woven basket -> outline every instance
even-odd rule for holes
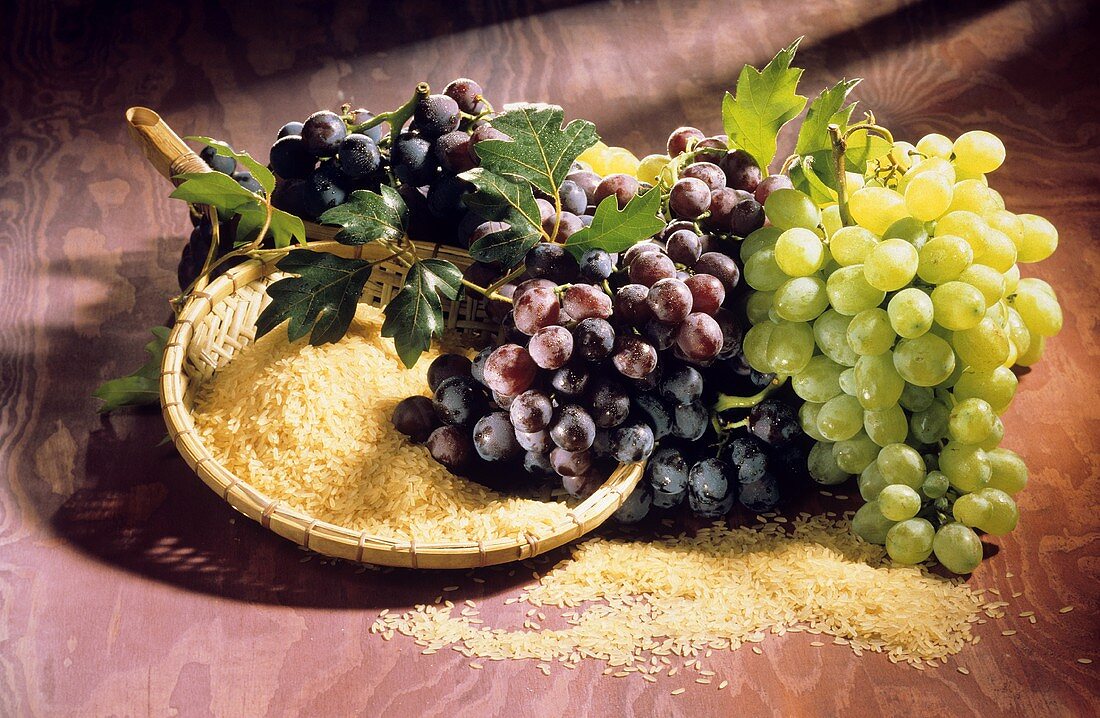
[[[426,543],[398,540],[353,530],[311,517],[263,494],[220,464],[203,443],[196,429],[192,415],[195,388],[232,360],[233,356],[255,338],[255,320],[269,300],[265,287],[283,276],[270,261],[253,260],[234,267],[191,296],[179,314],[168,340],[161,371],[161,403],[170,438],[188,464],[210,488],[236,509],[277,534],[320,553],[354,561],[413,568],[468,568],[519,560],[548,551],[585,534],[606,520],[634,489],[642,475],[642,464],[620,465],[593,495],[568,512],[568,519],[541,536],[529,531],[477,541]],[[206,166],[151,110],[132,108],[126,113],[130,127],[151,161],[169,178],[181,171],[201,171]],[[498,327],[486,321],[482,301],[466,298],[456,302],[443,301],[447,330],[481,338]],[[402,286],[405,268],[388,260],[376,265],[361,300],[382,307]],[[374,245],[351,247],[323,241],[332,237],[331,229],[307,223],[307,235],[323,242],[315,247],[343,256],[377,261],[386,257],[385,251]],[[414,243],[419,256],[439,256],[464,269],[472,262],[466,253],[450,247]]]

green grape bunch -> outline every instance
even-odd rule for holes
[[[774,190],[763,205],[768,224],[744,239],[741,248],[745,280],[754,290],[745,307],[752,326],[744,338],[744,356],[755,370],[787,377],[803,403],[799,415],[804,431],[817,442],[808,458],[808,471],[819,483],[838,484],[856,475],[864,504],[853,517],[853,530],[865,540],[883,545],[893,560],[913,565],[934,557],[954,573],[970,573],[980,564],[983,552],[978,532],[1001,536],[1015,528],[1019,515],[1013,496],[1027,485],[1028,469],[1016,452],[999,447],[1006,431],[1001,419],[1018,387],[1013,366],[1031,366],[1042,357],[1046,340],[1060,332],[1063,316],[1054,289],[1042,279],[1021,277],[1020,265],[1045,260],[1058,246],[1058,230],[1042,216],[1009,212],[1001,195],[989,186],[986,176],[1002,165],[1006,152],[1001,140],[987,131],[969,131],[952,141],[939,133],[927,135],[914,145],[894,140],[885,129],[869,124],[890,139],[882,156],[868,160],[864,174],[845,171],[834,201],[821,201],[794,187]]]

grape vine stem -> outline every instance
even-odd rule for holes
[[[718,413],[733,409],[741,409],[754,407],[763,401],[766,397],[786,383],[788,377],[782,376],[775,379],[767,386],[756,394],[748,397],[733,396],[720,393],[713,407],[714,412]]]

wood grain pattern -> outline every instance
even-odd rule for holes
[[[1088,0],[961,2],[863,0],[711,3],[680,0],[598,3],[430,3],[263,4],[261,3],[6,3],[0,30],[0,488],[0,716],[460,715],[911,715],[1096,715],[1100,710],[1097,680],[1100,464],[1098,284],[1100,204],[1100,90],[1093,71],[1100,16]],[[313,559],[235,514],[192,475],[169,446],[157,446],[164,428],[157,414],[97,418],[91,389],[140,361],[146,327],[163,321],[188,220],[126,137],[121,113],[135,103],[157,108],[179,131],[211,133],[261,156],[281,123],[345,101],[381,109],[398,105],[421,78],[438,85],[461,73],[481,80],[495,102],[546,98],[596,122],[605,139],[643,154],[659,149],[669,129],[684,123],[718,131],[718,99],[744,61],[759,63],[800,33],[807,92],[847,75],[866,77],[856,95],[901,137],[985,127],[1004,137],[1010,157],[993,182],[1013,209],[1047,215],[1063,233],[1060,253],[1037,269],[1057,288],[1067,309],[1066,325],[1006,416],[1010,446],[1028,458],[1034,479],[1021,501],[1022,523],[971,580],[974,584],[1022,594],[1009,611],[1037,611],[1035,626],[1018,617],[978,627],[982,642],[959,656],[969,675],[946,668],[921,673],[837,646],[811,647],[806,635],[767,640],[761,656],[745,650],[711,659],[728,689],[694,685],[681,697],[668,694],[677,683],[605,678],[596,664],[543,676],[528,663],[492,664],[475,672],[453,651],[423,657],[411,642],[367,636],[376,612],[431,600],[445,584],[461,584],[455,599],[475,598],[493,621],[514,615],[501,604],[528,576],[488,571],[480,585],[461,574],[379,573]]]

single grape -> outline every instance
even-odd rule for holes
[[[505,344],[495,349],[485,363],[483,371],[486,384],[495,391],[512,396],[518,395],[529,387],[534,379],[538,368],[525,347],[514,344]]]
[[[915,287],[910,287],[901,290],[892,296],[887,305],[887,312],[891,327],[899,336],[909,339],[920,337],[931,329],[934,318],[934,306],[930,297],[923,291]]]
[[[754,193],[754,196],[757,202],[763,205],[772,192],[779,189],[792,189],[793,185],[789,177],[781,175],[770,175],[761,180]]]
[[[898,290],[909,284],[917,273],[919,260],[918,252],[913,245],[901,239],[889,239],[875,245],[864,261],[863,267],[865,279],[874,288],[888,292]]]
[[[883,546],[887,541],[888,533],[896,523],[882,515],[877,501],[871,500],[858,509],[852,520],[852,529],[855,534],[867,542]]]
[[[234,158],[228,156],[220,155],[214,147],[206,146],[200,152],[200,156],[213,171],[228,175],[230,175],[236,170],[236,162]]]
[[[255,193],[262,193],[263,189],[258,180],[248,171],[240,171],[232,173],[231,177],[239,183],[243,188]]]
[[[573,403],[560,408],[557,415],[552,422],[549,431],[551,438],[557,446],[572,452],[587,450],[592,446],[595,436],[596,427],[589,413],[583,408]]]
[[[647,463],[645,476],[652,492],[653,507],[661,508],[673,508],[682,502],[687,492],[688,482],[688,465],[681,452],[673,449],[664,448],[657,451],[652,455]]]
[[[895,521],[903,521],[914,517],[920,509],[921,503],[920,495],[912,488],[903,484],[889,484],[882,489],[877,497],[880,510],[886,518]]]
[[[460,111],[457,101],[444,94],[433,94],[421,99],[414,110],[414,122],[419,132],[425,137],[433,139],[457,129],[460,118]]]
[[[880,452],[880,447],[864,432],[860,432],[850,439],[832,444],[831,451],[839,469],[849,474],[860,474],[871,464],[875,462]]]
[[[527,451],[536,453],[547,454],[554,446],[548,430],[543,430],[532,432],[524,432],[516,429],[516,438],[521,447]]]
[[[821,223],[821,213],[816,204],[810,197],[795,189],[781,188],[771,192],[764,204],[766,215],[773,225],[782,230],[798,227],[810,229],[816,228]]]
[[[393,425],[398,431],[407,436],[415,443],[423,443],[439,425],[439,420],[434,409],[432,400],[423,396],[413,396],[402,400],[396,405],[391,418]]]
[[[762,205],[754,199],[745,199],[735,205],[729,215],[729,229],[735,236],[744,237],[763,227],[766,217]]]
[[[991,468],[989,486],[1000,490],[1010,495],[1016,494],[1026,486],[1028,479],[1028,470],[1026,465],[1016,453],[1008,449],[998,448],[985,452]]]
[[[688,150],[689,146],[693,146],[706,137],[699,129],[692,127],[685,126],[676,129],[669,136],[666,147],[667,153],[670,157],[675,157]]]
[[[676,336],[676,345],[688,360],[697,363],[704,363],[713,360],[721,350],[724,342],[721,328],[713,317],[699,312],[695,312],[688,315],[681,325]]]
[[[306,180],[305,191],[305,198],[308,211],[312,216],[318,216],[327,210],[344,203],[346,199],[348,178],[333,164],[323,162],[320,167],[309,175]]]
[[[1057,229],[1047,220],[1040,216],[1032,214],[1020,214],[1018,217],[1022,225],[1021,239],[1018,248],[1017,262],[1028,263],[1041,261],[1049,257],[1057,248],[1059,239]]]
[[[313,156],[321,158],[334,156],[347,135],[347,128],[342,118],[334,112],[324,110],[311,114],[303,125],[301,135],[306,147]]]
[[[891,325],[887,311],[877,307],[872,309],[863,310],[853,318],[847,329],[847,338],[850,345],[860,356],[875,356],[885,353],[892,348],[897,337]]]
[[[690,267],[694,266],[702,252],[702,245],[698,234],[689,229],[680,229],[668,235],[666,242],[666,250],[669,256],[674,262]]]
[[[549,454],[550,465],[559,476],[580,476],[586,473],[591,468],[593,456],[590,450],[586,450],[571,452],[556,446]]]
[[[640,522],[648,513],[653,503],[653,496],[648,486],[640,482],[626,498],[621,505],[611,516],[621,524],[632,524]]]
[[[481,418],[474,426],[473,439],[475,448],[480,457],[488,461],[504,461],[517,457],[522,450],[516,439],[514,429],[507,414],[503,412],[493,412]]]
[[[807,467],[810,477],[816,482],[823,485],[836,485],[846,482],[851,475],[840,467],[829,444],[818,442],[812,448],[807,459]]]
[[[348,176],[354,178],[366,177],[376,172],[381,167],[381,156],[375,142],[368,136],[361,134],[351,134],[346,136],[339,146],[338,155],[338,163],[341,170]]]
[[[904,197],[893,190],[883,187],[866,186],[853,192],[849,198],[849,211],[856,223],[881,236],[894,222],[906,216],[908,212]]]
[[[428,184],[436,177],[438,169],[431,143],[426,139],[412,133],[401,133],[391,149],[390,156],[394,174],[403,182],[415,186],[423,186]]]
[[[509,415],[511,422],[517,431],[529,433],[541,431],[547,427],[552,417],[553,405],[550,397],[541,391],[529,390],[520,394],[513,400],[509,409]]]
[[[526,450],[523,459],[523,467],[526,472],[540,478],[548,477],[556,473],[551,463],[549,454]],[[518,438],[519,432],[516,433]]]
[[[460,78],[450,82],[444,89],[443,94],[452,99],[461,111],[471,114],[478,114],[484,110],[484,105],[482,101],[483,89],[476,81],[466,78]]]
[[[645,460],[653,453],[655,443],[653,431],[648,425],[641,423],[633,423],[615,428],[610,435],[612,456],[621,463],[631,463]]]
[[[426,446],[432,458],[452,472],[459,473],[465,470],[473,461],[476,452],[473,442],[467,432],[456,426],[446,425],[435,429],[427,439]]]
[[[561,395],[568,397],[577,397],[585,393],[592,375],[588,367],[577,362],[573,362],[553,372],[550,379],[551,386]]]
[[[829,248],[833,259],[842,266],[860,265],[880,241],[879,237],[865,228],[857,226],[845,226],[837,230],[830,239]]]
[[[612,380],[602,379],[596,381],[589,393],[588,399],[590,407],[590,412],[597,427],[603,429],[613,428],[623,423],[628,417],[631,406],[630,396],[622,385]]]
[[[731,471],[730,467],[723,460],[716,458],[707,458],[695,463],[688,472],[688,487],[689,495],[708,503],[717,503],[723,500],[729,492]]]
[[[562,477],[562,485],[568,494],[577,499],[586,499],[598,490],[603,481],[603,477],[593,469],[591,469],[581,476],[573,477]]]
[[[936,471],[931,471],[926,476],[920,488],[922,493],[929,498],[933,499],[937,499],[945,495],[950,487],[949,479],[942,472]]]
[[[740,271],[735,261],[730,257],[719,252],[704,252],[695,263],[694,270],[697,274],[706,274],[716,277],[723,285],[727,293],[732,292],[737,286],[740,279]]]
[[[992,408],[987,402],[979,398],[969,398],[961,401],[955,405],[951,411],[948,426],[948,432],[951,439],[964,444],[976,445],[981,443],[994,431],[994,427],[997,417]]]
[[[548,279],[557,282],[570,282],[575,279],[579,271],[579,267],[575,259],[566,251],[562,245],[546,242],[541,242],[530,249],[525,256],[524,263],[531,277]]]
[[[589,284],[574,284],[564,292],[562,304],[565,311],[573,320],[582,320],[590,318],[608,319],[613,311],[611,297],[599,288]]]
[[[676,278],[676,268],[672,259],[662,252],[656,251],[649,251],[630,262],[628,273],[631,282],[649,287],[661,279]]]
[[[671,188],[669,198],[669,208],[674,216],[684,219],[696,219],[710,208],[711,196],[711,190],[703,180],[687,177],[677,181]]]
[[[583,280],[594,284],[599,283],[609,278],[614,270],[614,265],[611,255],[603,249],[592,249],[584,253],[579,262],[579,270],[580,276]]]
[[[933,548],[937,560],[947,569],[957,574],[967,574],[976,569],[982,560],[983,550],[980,539],[974,531],[962,523],[954,522],[942,526],[936,534],[933,543]]]
[[[786,446],[801,436],[801,430],[796,412],[793,407],[781,400],[775,399],[767,399],[754,406],[749,414],[749,431],[769,445],[775,447]]]
[[[728,187],[754,193],[762,179],[762,173],[754,158],[746,150],[738,149],[729,152],[720,159],[718,163],[726,177]]]
[[[465,356],[458,354],[449,353],[440,355],[429,366],[427,374],[427,381],[430,389],[434,392],[443,381],[453,376],[470,376],[472,361]]]
[[[300,135],[304,125],[302,122],[292,121],[283,125],[277,133],[277,138],[280,138],[291,135]]]
[[[709,424],[709,413],[705,405],[700,401],[676,405],[672,411],[673,422],[671,432],[674,437],[695,441],[702,437],[706,431]]]
[[[597,187],[593,197],[593,203],[598,205],[607,197],[614,196],[619,210],[623,209],[630,200],[639,193],[640,185],[636,178],[628,174],[614,173],[606,176]]]
[[[829,441],[840,441],[852,438],[863,428],[863,409],[858,400],[854,397],[845,394],[841,394],[824,403],[821,407],[816,417],[817,431]]]
[[[675,404],[685,404],[702,399],[704,388],[704,380],[702,374],[695,368],[689,365],[680,365],[665,372],[659,388],[661,395]]]
[[[916,338],[900,340],[892,356],[894,367],[900,377],[911,384],[923,387],[935,386],[948,379],[956,367],[955,353],[946,341],[932,333],[927,333]]]
[[[924,519],[918,518],[910,518],[894,525],[888,532],[886,538],[886,549],[892,559],[902,564],[917,564],[927,559],[932,552],[935,530],[931,523]]]
[[[824,261],[825,249],[819,237],[812,231],[802,228],[793,228],[783,232],[777,239],[774,252],[775,260],[780,269],[789,276],[808,276],[820,269]]]
[[[996,170],[1004,161],[1006,154],[1005,148],[1001,140],[994,135],[985,131],[977,130],[964,133],[954,142],[952,149],[955,164],[961,171],[971,174],[984,174]]]
[[[525,334],[532,335],[540,329],[556,324],[559,320],[560,314],[560,307],[558,297],[552,289],[541,287],[535,287],[523,293],[514,303],[514,310],[516,327]]]
[[[693,311],[699,312],[713,316],[725,301],[726,293],[725,287],[717,277],[707,274],[695,274],[684,282],[691,295],[690,305]]]
[[[976,491],[989,483],[992,475],[992,468],[985,451],[978,447],[962,444],[958,442],[950,441],[942,448],[939,459],[939,469],[947,476],[954,487],[962,491]]]
[[[712,162],[702,161],[697,161],[683,168],[680,173],[680,177],[686,177],[698,179],[706,183],[711,191],[718,190],[726,187],[726,178],[720,167]]]
[[[460,131],[452,131],[441,136],[434,142],[434,152],[437,160],[446,171],[456,174],[464,172],[477,166],[480,162],[474,151],[470,135]]]
[[[826,281],[826,290],[831,303],[834,310],[842,314],[853,316],[866,309],[877,307],[885,297],[885,292],[869,285],[863,273],[863,265],[856,264],[842,267],[831,273]]]
[[[792,387],[797,395],[804,400],[816,403],[823,403],[841,393],[840,376],[846,369],[824,355],[817,355],[812,358],[804,369],[792,377]]]
[[[692,293],[686,284],[678,279],[667,278],[659,280],[652,285],[649,291],[647,301],[654,318],[661,322],[674,325],[682,323],[692,310]]]
[[[642,326],[653,317],[648,304],[649,287],[639,284],[628,284],[617,290],[614,302],[614,313],[621,320],[632,326],[638,327]]]
[[[635,379],[641,379],[652,373],[657,366],[657,353],[653,346],[635,337],[627,336],[619,336],[612,358],[613,364],[618,371],[625,376]]]

